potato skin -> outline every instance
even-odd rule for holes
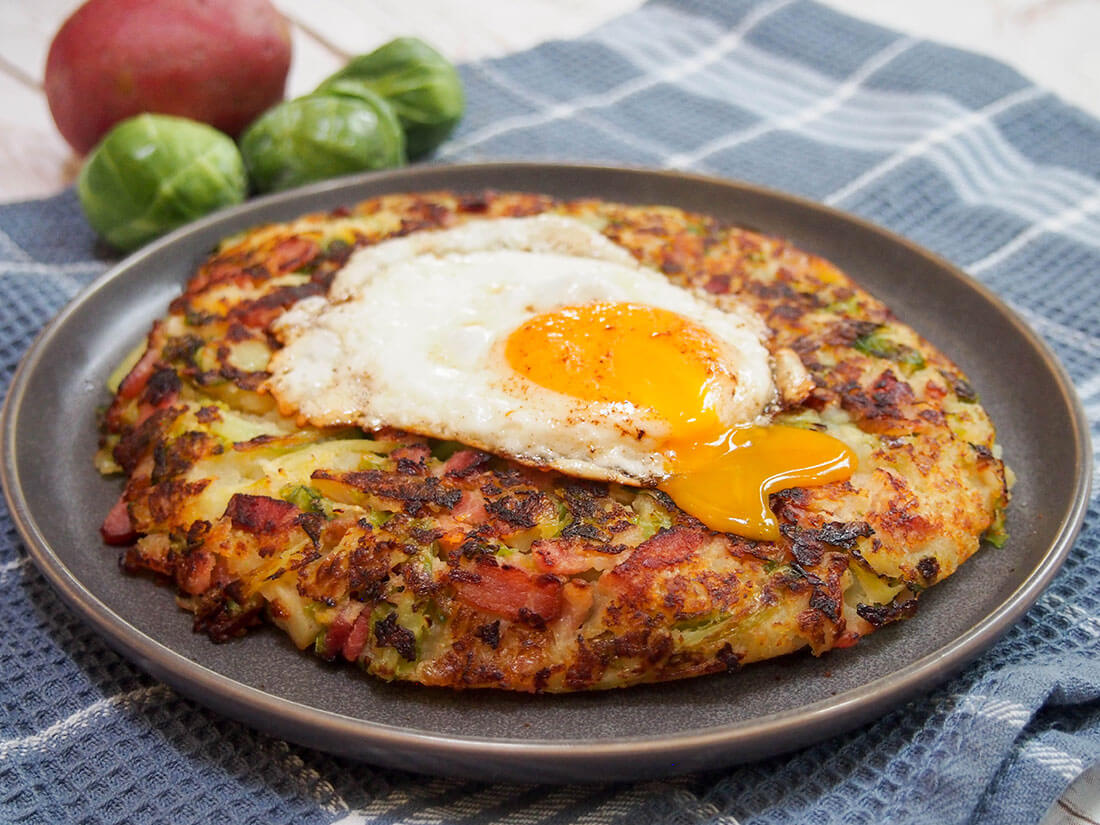
[[[289,26],[267,0],[88,0],[61,27],[50,46],[45,73],[45,89],[52,116],[61,134],[79,154],[87,153],[116,122],[143,112],[171,114],[202,121],[235,137],[254,118],[283,97],[291,52]]]

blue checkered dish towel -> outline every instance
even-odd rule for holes
[[[1035,823],[1065,786],[1100,755],[1100,509],[1093,493],[1084,530],[1061,573],[1022,622],[958,679],[871,724],[801,752],[719,772],[630,785],[557,787],[489,785],[416,776],[353,763],[272,739],[184,700],[119,657],[57,600],[24,551],[5,513],[0,544],[0,822],[328,823],[395,822]],[[1075,380],[1097,435],[1100,407],[1100,123],[995,61],[867,25],[805,0],[653,2],[578,39],[463,67],[470,109],[460,131],[439,154],[442,161],[518,159],[574,160],[684,169],[762,184],[800,194],[867,217],[945,256],[994,289],[1048,341]],[[0,207],[0,378],[4,386],[35,332],[108,265],[69,192],[48,200]]]

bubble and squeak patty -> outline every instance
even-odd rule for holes
[[[806,648],[820,655],[912,613],[922,590],[949,575],[986,540],[1001,542],[1008,484],[990,420],[960,370],[831,264],[775,239],[669,207],[557,200],[532,193],[438,193],[382,196],[353,207],[252,230],[224,241],[114,377],[97,460],[102,471],[125,473],[125,489],[102,526],[106,541],[123,546],[124,567],[172,580],[198,631],[224,641],[268,620],[326,659],[353,661],[376,676],[441,686],[543,691],[599,689],[713,673]]]

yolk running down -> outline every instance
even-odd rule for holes
[[[670,424],[671,434],[660,447],[671,464],[671,475],[659,485],[681,508],[712,528],[759,540],[776,540],[779,536],[777,521],[768,504],[769,494],[791,487],[820,485],[849,478],[857,465],[854,453],[838,439],[815,431],[783,426],[724,426],[716,410],[721,391],[728,392],[736,378],[722,362],[719,345],[707,331],[674,312],[633,303],[595,303],[564,308],[532,318],[512,332],[505,343],[505,355],[512,369],[542,387],[587,401],[622,402],[649,409]]]

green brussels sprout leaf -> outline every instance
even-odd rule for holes
[[[317,89],[318,94],[350,94],[355,87],[366,88],[380,95],[393,107],[405,132],[408,156],[415,159],[433,150],[449,136],[463,115],[465,104],[461,80],[455,67],[435,49],[417,38],[405,37],[393,40],[370,53],[353,59],[342,69],[323,82]]]
[[[898,363],[906,375],[910,375],[917,371],[925,368],[926,362],[922,354],[910,346],[891,340],[879,330],[857,338],[852,344],[853,348],[867,355],[892,360]]]
[[[94,229],[112,245],[127,252],[160,235],[224,206],[242,202],[247,194],[247,179],[241,155],[231,138],[209,126],[180,117],[144,113],[120,123],[112,129],[86,159],[77,181],[77,194],[86,217]]]
[[[323,179],[356,172],[401,166],[406,161],[404,135],[395,114],[386,102],[367,89],[362,94],[333,96],[311,95],[287,101],[270,109],[250,125],[241,137],[240,146],[250,176],[256,188],[262,192],[280,190]]]

